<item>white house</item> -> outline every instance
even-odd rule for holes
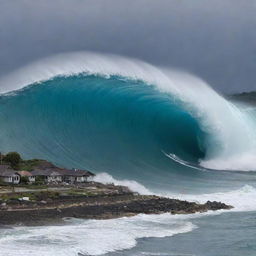
[[[20,182],[20,175],[8,165],[0,165],[0,178],[3,182],[13,184],[19,184]]]
[[[66,169],[57,167],[53,165],[48,165],[44,166],[40,166],[33,170],[31,173],[35,177],[36,181],[38,179],[46,183],[61,183],[63,182],[72,184],[75,183],[82,183],[88,181],[89,176],[90,177],[95,175],[94,174],[88,171],[75,169],[69,170],[71,169]]]
[[[36,177],[40,177],[45,181],[43,182],[50,183],[58,183],[62,182],[62,175],[53,168],[48,168],[50,169],[40,170],[36,170],[32,171],[32,175]]]
[[[94,176],[94,174],[88,171],[76,169],[68,170],[70,169],[59,169],[58,172],[62,174],[62,178],[64,182],[71,183],[82,183],[87,182],[89,177]]]

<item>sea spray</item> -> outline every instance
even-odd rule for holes
[[[110,174],[106,173],[100,173],[91,179],[94,180],[92,181],[99,182],[105,184],[110,184],[112,183],[116,185],[126,186],[134,192],[137,192],[144,195],[149,195],[154,193],[150,191],[146,188],[146,187],[139,183],[133,180],[118,180],[112,177]]]

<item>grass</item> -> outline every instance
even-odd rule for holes
[[[31,171],[41,163],[47,161],[40,159],[36,159],[24,160],[22,159],[17,166],[13,167],[15,170],[20,171],[20,170]],[[10,163],[5,161],[2,161],[2,164],[5,164],[10,165]]]
[[[7,183],[2,183],[4,184],[0,184],[0,190],[1,188],[2,187],[6,189],[12,190],[14,187],[14,189],[17,188],[34,189],[45,189],[49,188],[49,186],[45,184],[40,185],[34,184],[25,184],[19,183],[21,184],[16,184],[13,186]]]
[[[31,171],[39,164],[45,160],[36,159],[32,159],[30,160],[22,160],[19,165],[18,169],[21,170]]]
[[[98,195],[98,193],[84,190],[75,189],[71,189],[69,190],[64,192],[52,191],[43,191],[23,192],[17,192],[0,194],[0,199],[5,201],[10,200],[16,200],[23,197],[30,197],[28,198],[32,201],[40,201],[50,199],[58,199],[61,195],[80,196],[93,196]]]
[[[97,193],[89,191],[75,189],[71,189],[67,191],[66,190],[65,194],[75,196],[93,196],[97,195]]]
[[[20,187],[28,189],[45,189],[49,188],[49,186],[44,184],[40,185],[32,184],[17,184],[19,185],[15,185],[15,187]]]
[[[3,201],[12,200],[18,200],[20,198],[25,197],[29,197],[30,200],[36,200],[36,198],[35,194],[31,193],[10,193],[6,194],[2,194],[0,195],[0,199],[5,200]]]
[[[30,200],[35,201],[40,201],[50,199],[55,199],[59,198],[60,195],[59,192],[45,191],[41,191],[39,192],[28,192],[14,193],[2,194],[0,195],[0,199],[5,200],[3,201],[12,200],[16,200],[23,197],[29,197]]]

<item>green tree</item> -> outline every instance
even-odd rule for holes
[[[19,164],[21,161],[22,160],[20,155],[18,154],[20,153],[14,152],[10,152],[4,156],[3,161],[10,164],[12,167],[13,168],[17,169],[19,165]]]

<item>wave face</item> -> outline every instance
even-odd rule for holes
[[[255,211],[255,172],[241,172],[255,169],[256,158],[255,145],[255,105],[229,101],[218,94],[201,80],[185,73],[160,69],[139,61],[113,56],[105,56],[89,53],[72,53],[43,60],[21,69],[0,81],[0,144],[3,151],[18,151],[26,158],[42,158],[67,167],[86,168],[98,173],[94,180],[105,183],[113,183],[128,186],[134,191],[144,194],[157,193],[168,197],[204,203],[208,200],[220,201],[235,206],[230,212],[243,211]],[[72,219],[66,220],[66,225],[41,227],[18,227],[3,229],[0,235],[1,250],[7,255],[56,255],[56,251],[61,255],[99,255],[136,247],[137,239],[153,237],[160,238],[191,232],[190,240],[196,236],[192,231],[198,227],[205,233],[204,224],[197,225],[196,219],[206,215],[219,214],[224,211],[188,215],[139,215],[134,217],[109,220],[86,220]],[[241,230],[241,225],[237,226],[237,217],[230,216],[222,222],[204,219],[203,223],[213,223],[223,233],[227,223],[232,223],[229,232]],[[162,238],[155,247],[161,250],[168,247],[171,241],[167,240],[168,246]],[[241,232],[248,233],[248,215],[241,215],[246,222]],[[230,236],[226,236],[230,248]],[[249,242],[244,238],[243,242],[246,246]],[[13,244],[19,246],[19,250],[14,249]],[[216,240],[220,234],[215,231]],[[229,172],[222,170],[240,170]],[[145,254],[144,249],[139,255]],[[206,247],[210,248],[206,240]]]
[[[177,180],[177,177],[191,177],[201,179],[196,172],[201,172],[206,168],[222,170],[255,170],[255,133],[254,110],[241,105],[231,103],[219,95],[202,81],[188,74],[160,69],[142,62],[114,56],[104,56],[86,53],[77,53],[69,55],[62,55],[36,63],[32,66],[27,67],[0,81],[2,95],[0,99],[1,106],[0,113],[1,128],[0,133],[1,146],[4,151],[17,150],[27,157],[45,158],[58,164],[71,167],[87,168],[97,172],[106,171],[119,177],[127,177],[141,180],[150,177],[152,182],[160,183],[160,178]]]

